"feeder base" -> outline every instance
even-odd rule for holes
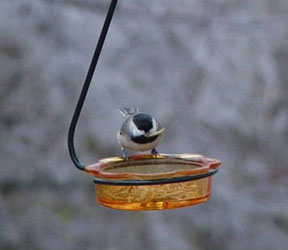
[[[98,199],[98,202],[103,206],[115,209],[122,210],[142,211],[145,210],[160,210],[178,208],[185,207],[193,205],[196,205],[206,201],[210,199],[210,195],[208,195],[197,199],[186,200],[180,201],[164,201],[150,202],[152,201],[141,203],[136,203],[138,202],[132,203],[117,203],[109,202],[104,200]]]
[[[127,186],[108,185],[96,184],[95,186],[98,200],[100,204],[110,208],[128,210],[159,210],[177,208],[191,205],[195,205],[208,200],[211,194],[212,176],[201,179],[192,181],[167,184],[161,185]]]
[[[220,166],[220,161],[202,156],[189,154],[183,154],[179,155],[161,155],[156,157],[153,155],[145,155],[135,156],[126,161],[121,158],[106,158],[95,164],[86,167],[86,171],[95,175],[94,182],[98,201],[102,205],[111,208],[123,210],[135,210],[139,211],[152,210],[160,210],[178,208],[198,204],[207,201],[211,195],[212,187],[212,175],[217,172],[217,168]]]

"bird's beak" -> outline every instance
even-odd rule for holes
[[[161,134],[165,131],[165,128],[163,128],[155,132],[147,134],[148,138],[149,137],[157,136]]]

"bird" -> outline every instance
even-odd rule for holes
[[[138,108],[129,108],[123,107],[118,109],[122,115],[123,115],[125,119],[120,129],[117,134],[117,140],[121,147],[124,159],[128,161],[128,155],[126,149],[134,151],[151,151],[151,154],[158,155],[159,153],[156,149],[166,128],[162,128],[157,120],[149,114],[144,113],[140,113]]]

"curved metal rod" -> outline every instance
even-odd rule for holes
[[[85,170],[85,165],[79,161],[75,151],[74,142],[74,138],[75,130],[81,111],[88,91],[93,75],[99,59],[104,42],[114,13],[118,0],[112,0],[105,20],[95,51],[85,80],[80,95],[76,108],[73,115],[69,129],[68,136],[68,147],[71,159],[76,167],[81,170]]]
[[[219,169],[210,169],[208,172],[200,174],[188,176],[184,176],[169,178],[165,179],[145,180],[114,180],[110,179],[94,178],[94,183],[96,184],[113,185],[122,186],[149,185],[167,184],[172,183],[183,182],[201,179],[204,178],[211,176],[217,173]]]

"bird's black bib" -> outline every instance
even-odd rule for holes
[[[136,143],[140,144],[144,144],[153,142],[154,141],[158,138],[158,135],[150,137],[147,137],[143,135],[139,136],[131,137],[131,140]]]

